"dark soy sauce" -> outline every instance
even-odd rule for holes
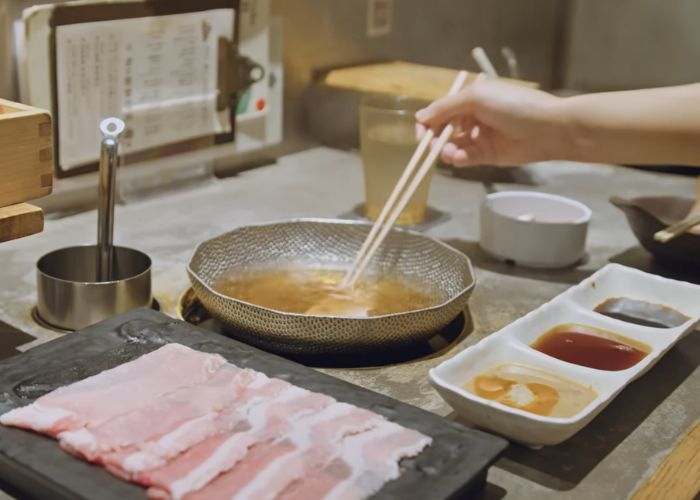
[[[673,328],[684,324],[689,318],[683,314],[667,306],[623,297],[609,298],[595,308],[594,311],[609,317],[630,323],[648,327],[663,328]]]
[[[597,328],[574,324],[565,324],[553,328],[538,338],[531,346],[533,348],[557,359],[574,364],[607,371],[617,371],[626,369],[635,365],[648,354],[650,350],[648,346]]]

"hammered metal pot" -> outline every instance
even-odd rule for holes
[[[319,219],[301,219],[290,221],[243,227],[204,242],[197,247],[188,267],[188,274],[197,297],[211,314],[230,328],[232,335],[243,341],[270,351],[286,354],[344,354],[363,353],[409,345],[428,340],[464,310],[475,283],[472,265],[467,257],[446,244],[418,233],[404,230],[392,230],[371,262],[369,272],[399,275],[413,282],[425,283],[441,292],[445,300],[436,306],[407,312],[363,318],[319,316],[281,312],[229,297],[214,290],[213,285],[222,275],[237,271],[244,273],[256,269],[298,267],[347,269],[372,226],[365,222]]]

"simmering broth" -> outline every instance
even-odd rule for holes
[[[363,279],[359,281],[352,290],[340,290],[339,285],[344,275],[344,271],[317,269],[303,269],[269,269],[252,271],[243,274],[232,272],[221,277],[214,285],[215,290],[225,295],[257,305],[284,312],[339,316],[375,316],[410,311],[438,304],[441,300],[439,294],[427,292],[425,284],[412,284],[390,276]]]

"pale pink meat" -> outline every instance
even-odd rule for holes
[[[224,441],[203,460],[183,459],[177,457],[163,467],[138,478],[154,486],[148,491],[151,498],[169,498],[180,499],[189,493],[199,490],[220,474],[231,469],[245,457],[251,447],[258,443],[278,438],[288,433],[296,419],[316,412],[333,403],[333,398],[290,385],[278,395],[276,399],[269,399],[250,408],[247,414],[247,420],[250,428],[243,432],[229,432],[229,437]],[[187,460],[187,472],[183,473],[182,462]],[[200,444],[193,447],[190,451],[199,451]]]
[[[183,489],[193,487],[200,481],[204,484],[217,476],[218,463],[211,459],[217,456],[222,460],[227,459],[234,461],[236,456],[239,460],[254,443],[250,438],[243,433],[237,433],[238,441],[231,440],[231,435],[222,433],[211,437],[205,440],[171,461],[165,466],[144,477],[148,479],[148,484],[154,485],[148,490],[148,497],[153,498],[177,498],[186,493],[180,493]]]
[[[216,413],[233,403],[249,382],[254,380],[255,372],[251,370],[241,370],[231,365],[225,365],[213,377],[202,383],[181,387],[161,397],[154,399],[144,406],[133,411],[119,415],[99,425],[92,425],[73,431],[66,431],[58,435],[61,445],[65,450],[91,461],[98,461],[109,452],[134,444],[140,444],[155,440],[179,428],[185,424]]]
[[[178,344],[169,344],[135,360],[47,394],[28,406],[9,411],[0,417],[0,423],[29,429],[58,437],[63,448],[79,456],[103,465],[115,475],[149,487],[147,493],[150,498],[194,500],[228,498],[240,500],[311,500],[315,499],[350,500],[365,498],[375,493],[387,482],[400,476],[400,460],[415,456],[431,443],[431,438],[388,421],[377,414],[292,385],[280,379],[273,379],[253,370],[242,370],[228,363],[219,355],[202,353]]]
[[[236,492],[243,488],[263,470],[273,465],[280,457],[284,457],[293,452],[296,448],[295,444],[288,440],[282,440],[265,445],[261,444],[253,447],[243,461],[230,471],[217,477],[203,489],[185,496],[185,500],[204,500],[232,498],[231,492]]]
[[[63,431],[75,430],[87,425],[100,425],[115,416],[143,407],[156,398],[183,386],[208,380],[227,362],[219,355],[199,352],[178,344],[168,344],[134,360],[67,386],[59,388],[43,396],[30,405],[9,411],[0,417],[0,423],[33,430],[54,436]]]
[[[289,383],[279,379],[271,379],[259,372],[255,372],[254,380],[245,386],[237,399],[217,413],[211,413],[184,423],[172,431],[163,435],[156,440],[142,443],[137,448],[108,454],[103,459],[109,470],[124,478],[134,476],[134,480],[147,485],[151,484],[148,478],[151,470],[165,465],[166,461],[218,433],[244,430],[248,428],[247,413],[252,407],[272,399],[285,389],[292,387]]]
[[[242,500],[271,500],[277,498],[290,484],[302,479],[315,468],[329,463],[338,455],[342,441],[346,436],[357,434],[380,425],[383,419],[376,414],[342,403],[337,403],[331,407],[297,422],[286,438],[295,444],[295,449],[274,461],[267,469],[258,471],[240,490],[228,492],[220,496]]]
[[[336,458],[327,465],[310,470],[306,476],[301,480],[294,482],[278,496],[278,500],[310,500],[323,498],[340,483],[351,476],[352,470],[348,464],[341,458]]]
[[[385,420],[381,425],[361,434],[349,437],[343,441],[342,450],[342,457],[352,471],[350,475],[340,481],[323,497],[327,500],[351,500],[367,498],[381,489],[386,482],[398,478],[401,472],[399,464],[401,459],[418,455],[425,447],[431,444],[432,439],[418,432]]]
[[[343,403],[335,403],[318,412],[294,421],[290,430],[284,436],[274,441],[256,445],[240,464],[213,481],[204,488],[192,495],[192,499],[219,498],[252,499],[257,500],[274,499],[292,483],[301,479],[310,471],[330,463],[339,454],[339,445],[345,436],[362,432],[378,425],[384,420],[374,413]],[[258,455],[271,456],[265,453],[267,449],[277,450],[272,459],[262,464],[256,461]],[[279,448],[280,442],[286,443],[283,452]],[[249,463],[252,459],[254,467]]]

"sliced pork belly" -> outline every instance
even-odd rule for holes
[[[225,440],[222,435],[220,442],[212,439],[194,446],[187,452],[169,462],[165,466],[137,476],[142,483],[154,485],[148,492],[150,498],[168,498],[181,499],[188,493],[199,490],[220,474],[233,468],[248,452],[257,443],[266,442],[280,438],[291,430],[295,419],[317,412],[335,402],[332,398],[290,385],[275,398],[269,398],[251,407],[247,414],[247,421],[250,428],[243,432],[227,432]]]
[[[297,449],[295,444],[286,438],[278,441],[272,441],[266,445],[259,445],[252,448],[243,461],[234,468],[218,477],[202,489],[184,496],[185,500],[206,500],[231,498],[234,492],[241,490],[262,472],[272,467],[279,460],[290,455]]]
[[[183,386],[208,380],[226,363],[225,359],[218,355],[199,352],[178,344],[169,344],[134,360],[67,386],[61,387],[41,397],[30,405],[9,411],[0,417],[0,423],[11,426],[22,427],[54,436],[61,432],[78,429],[86,425],[100,425],[113,417],[147,405],[153,399]]]
[[[103,461],[111,472],[121,477],[132,478],[136,481],[150,486],[148,475],[141,474],[152,469],[163,466],[167,461],[217,433],[247,430],[247,413],[253,406],[274,398],[284,390],[292,386],[289,383],[279,379],[271,379],[259,372],[255,372],[254,379],[244,387],[236,400],[231,402],[218,413],[211,413],[184,423],[172,431],[161,436],[156,440],[142,443],[137,447],[132,447],[105,455]]]
[[[242,370],[226,363],[221,356],[198,352],[177,344],[170,344],[135,360],[49,393],[28,406],[10,411],[0,417],[0,423],[26,428],[59,437],[62,447],[80,456],[102,464],[115,475],[150,487],[147,493],[152,498],[193,500],[211,498],[310,500],[314,498],[345,499],[366,498],[379,490],[384,483],[400,475],[399,460],[416,455],[431,442],[430,438],[390,422],[372,412],[339,402],[326,395],[311,392],[252,370]]]
[[[304,478],[293,483],[278,496],[278,500],[310,500],[323,498],[340,483],[352,475],[352,468],[341,458],[337,457],[327,465],[310,470]]]
[[[211,498],[229,498],[262,500],[275,498],[291,484],[304,478],[307,473],[330,463],[340,453],[340,444],[345,436],[361,432],[381,424],[384,420],[374,413],[343,403],[335,403],[316,413],[294,421],[292,428],[284,437],[255,445],[242,461],[231,470],[218,477],[201,490],[185,497],[188,500],[201,500]]]
[[[209,438],[189,450],[169,463],[163,468],[148,476],[151,483],[156,485],[148,489],[148,497],[155,499],[177,499],[182,498],[190,491],[201,488],[218,475],[222,469],[236,464],[256,442],[253,436],[244,432],[239,432],[233,437],[223,433]]]
[[[249,370],[242,370],[227,363],[214,376],[205,382],[181,387],[161,397],[153,399],[143,406],[133,411],[119,415],[99,425],[90,425],[79,430],[62,432],[58,436],[61,445],[65,450],[94,462],[109,452],[134,444],[144,443],[155,440],[178,429],[186,423],[212,415],[230,405],[238,398],[248,384],[255,379],[256,372]]]
[[[372,430],[347,438],[343,442],[342,456],[352,472],[349,476],[342,479],[323,497],[327,500],[347,500],[367,498],[381,489],[386,482],[398,478],[400,474],[399,461],[404,458],[416,456],[427,446],[432,442],[431,438],[413,430],[405,428],[397,424],[387,421]]]

